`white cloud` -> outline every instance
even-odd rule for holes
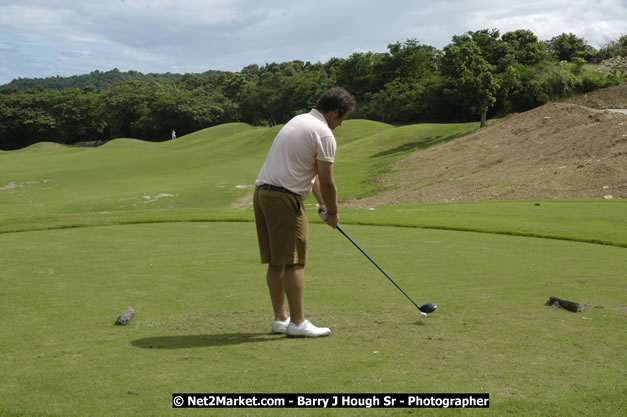
[[[588,0],[553,0],[544,1],[517,2],[509,8],[498,7],[496,2],[484,12],[473,13],[472,22],[475,27],[488,28],[497,28],[502,33],[519,29],[528,29],[535,33],[541,40],[548,40],[562,33],[573,33],[585,39],[590,45],[597,47],[608,38],[615,39],[626,33],[627,11],[627,3],[623,0],[600,0],[592,3]]]
[[[573,32],[595,46],[624,34],[627,9],[625,0],[600,0],[591,5],[589,0],[517,0],[506,2],[494,0],[443,1],[371,0],[335,0],[266,2],[255,0],[102,0],[95,2],[80,0],[0,0],[0,85],[18,77],[41,77],[59,74],[68,75],[116,68],[146,72],[202,72],[213,69],[238,71],[248,64],[261,64],[298,59],[306,61],[325,61],[333,57],[346,57],[357,51],[385,51],[388,44],[414,38],[422,43],[441,48],[450,42],[452,36],[471,30],[496,28],[502,33],[518,29],[530,29],[543,41],[565,32]]]

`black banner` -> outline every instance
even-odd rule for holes
[[[269,394],[237,393],[173,393],[172,398],[173,408],[489,408],[489,393],[406,394],[281,394],[273,393]]]

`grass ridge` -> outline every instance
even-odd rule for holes
[[[495,230],[476,228],[448,226],[412,225],[411,224],[370,222],[366,221],[347,221],[342,223],[342,226],[347,225],[408,228],[431,230],[438,230],[487,234],[554,240],[609,246],[621,248],[627,248],[627,243],[613,242],[609,240],[597,239],[579,238],[547,233],[545,234]],[[20,230],[0,230],[0,235],[5,234],[73,229],[146,224],[165,224],[188,223],[254,223],[254,219],[212,218],[213,219],[191,218],[186,219],[132,220],[127,220],[115,221],[99,224],[82,224],[62,225],[46,227],[32,228]],[[312,224],[322,224],[321,221],[313,220]]]

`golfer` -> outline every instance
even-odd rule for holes
[[[291,337],[311,337],[328,336],[331,329],[317,327],[304,318],[304,269],[307,255],[308,221],[303,202],[311,191],[325,213],[327,224],[334,228],[338,225],[337,191],[333,176],[333,165],[336,149],[336,143],[332,130],[342,124],[354,106],[354,99],[345,89],[334,87],[325,92],[320,98],[315,108],[290,120],[278,133],[255,182],[254,207],[258,239],[262,263],[269,264],[266,278],[274,313],[272,333],[285,333]],[[289,315],[285,303],[286,297],[289,308]]]

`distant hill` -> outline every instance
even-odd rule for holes
[[[43,78],[18,78],[7,84],[0,86],[0,88],[14,88],[20,91],[24,91],[36,87],[58,90],[74,88],[83,89],[93,87],[99,90],[107,90],[120,83],[131,81],[153,81],[157,80],[168,81],[176,81],[184,75],[171,73],[159,74],[145,74],[135,71],[121,72],[117,68],[109,71],[103,72],[97,70],[88,74],[65,77],[58,76]]]

